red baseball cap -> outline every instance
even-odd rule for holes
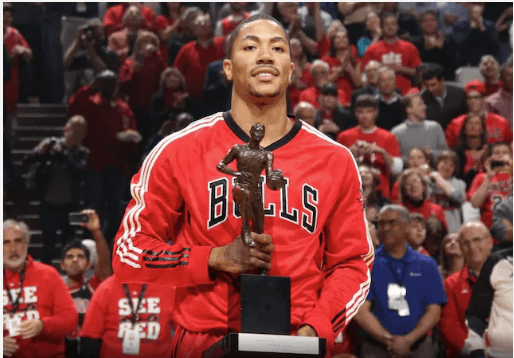
[[[485,85],[482,81],[478,80],[472,80],[467,83],[465,87],[465,93],[468,94],[469,92],[476,91],[480,92],[483,96],[484,95],[486,91],[485,89]]]

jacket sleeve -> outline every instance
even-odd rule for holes
[[[490,229],[492,235],[502,243],[506,243],[506,237],[505,232],[506,228],[504,223],[504,219],[508,220],[512,223],[512,197],[504,201],[498,205],[494,211],[493,216],[493,221],[492,225]]]
[[[344,149],[346,153],[342,167],[345,167],[344,177],[340,182],[340,196],[332,210],[330,217],[323,229],[323,235],[325,239],[324,270],[325,281],[317,302],[314,307],[305,317],[303,324],[311,325],[316,331],[319,337],[326,337],[328,347],[332,347],[335,338],[348,324],[365,301],[370,288],[371,270],[374,258],[374,251],[365,217],[361,191],[361,185],[355,161],[348,150]]]
[[[113,270],[121,282],[168,284],[182,287],[213,283],[208,271],[208,259],[213,246],[186,246],[178,244],[171,245],[167,244],[178,230],[183,216],[184,201],[177,180],[177,174],[180,170],[179,159],[180,153],[176,149],[181,145],[173,143],[175,137],[171,136],[166,140],[161,141],[146,158],[140,170],[133,178],[130,186],[132,198],[127,208],[115,241],[113,251]]]
[[[71,115],[82,114],[86,111],[88,98],[92,95],[96,93],[90,89],[89,85],[85,85],[77,90],[71,97],[68,102],[68,110]]]
[[[446,347],[450,349],[453,352],[460,353],[464,344],[465,339],[467,335],[467,328],[464,321],[459,317],[458,312],[457,298],[455,297],[454,286],[447,278],[443,283],[447,298],[447,304],[442,308],[440,320],[438,325],[441,337]]]
[[[64,282],[59,275],[56,270],[52,270],[52,271],[48,278],[53,282],[52,287],[52,302],[53,312],[52,316],[42,318],[43,323],[44,325],[41,334],[51,337],[65,336],[73,332],[78,327],[78,313],[72,298]]]

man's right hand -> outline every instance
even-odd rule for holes
[[[266,234],[258,234],[251,232],[252,238],[256,246],[251,248],[244,245],[243,241],[239,235],[234,241],[227,245],[221,247],[213,248],[209,258],[209,267],[215,270],[233,273],[242,273],[257,268],[271,270],[271,254],[274,248],[271,237]]]
[[[11,357],[19,348],[19,347],[16,343],[15,339],[9,336],[5,336],[4,338],[3,336],[3,356],[7,357]]]

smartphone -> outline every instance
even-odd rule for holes
[[[72,225],[79,225],[82,223],[86,223],[89,221],[89,217],[87,214],[83,214],[78,212],[73,212],[69,213],[69,224]]]
[[[490,167],[492,168],[503,167],[505,164],[505,162],[500,160],[491,160],[490,163]]]

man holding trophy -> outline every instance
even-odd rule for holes
[[[243,323],[241,309],[246,305],[242,292],[242,276],[266,271],[268,278],[286,278],[290,284],[288,333],[267,346],[279,347],[282,340],[293,338],[308,345],[314,336],[326,343],[327,352],[366,299],[374,253],[364,214],[360,179],[355,161],[348,149],[331,140],[310,126],[286,115],[286,90],[293,71],[288,37],[283,27],[273,18],[266,15],[255,15],[241,22],[231,35],[224,67],[227,78],[233,82],[231,110],[198,120],[186,128],[163,139],[148,156],[131,183],[132,197],[117,235],[113,252],[113,268],[120,281],[151,283],[176,286],[176,307],[173,317],[176,327],[173,343],[174,358],[203,357],[206,351],[229,334],[241,332]],[[239,348],[243,342],[241,333]]]

